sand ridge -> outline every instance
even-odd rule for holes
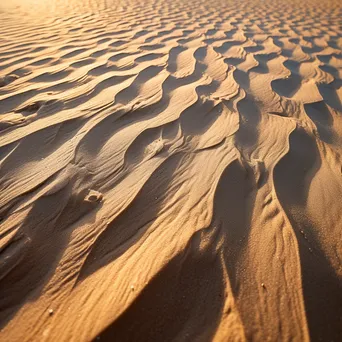
[[[212,3],[203,0],[171,1],[69,0],[15,0],[0,5],[0,241],[0,338],[5,341],[87,341],[95,339],[112,341],[337,341],[342,334],[342,204],[342,103],[342,5],[337,1],[279,0],[219,1]]]

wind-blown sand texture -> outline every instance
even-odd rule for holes
[[[341,27],[342,7],[339,1],[285,0],[218,1],[192,0],[54,0],[3,0],[0,6],[0,213],[1,221],[0,288],[1,341],[139,341],[339,341],[342,336],[342,105],[342,31]]]

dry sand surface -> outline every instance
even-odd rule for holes
[[[227,0],[223,1],[187,0],[2,0],[0,8],[0,311],[1,341],[238,341],[342,341],[342,4],[337,0]]]

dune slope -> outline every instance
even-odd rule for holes
[[[251,0],[247,1],[139,0],[12,0],[0,4],[0,337],[2,341],[255,341],[339,341],[342,334],[342,7],[338,0]]]

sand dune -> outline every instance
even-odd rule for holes
[[[273,341],[339,341],[342,337],[342,8],[339,0],[250,0],[246,1],[140,0],[13,0],[0,2],[0,319],[2,341]]]

